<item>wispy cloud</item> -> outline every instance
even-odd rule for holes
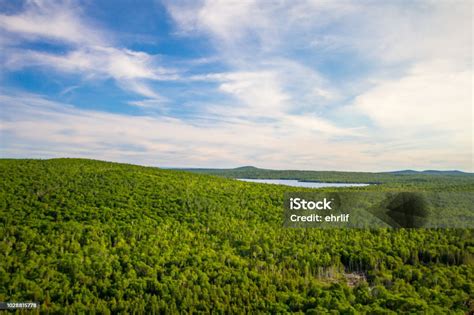
[[[21,40],[9,40],[5,46],[4,68],[11,71],[29,67],[41,67],[90,79],[101,79],[112,78],[123,88],[150,99],[158,99],[162,97],[148,85],[144,80],[174,80],[178,78],[177,71],[160,65],[157,57],[147,53],[113,46],[112,33],[88,21],[81,15],[82,11],[80,7],[73,2],[59,3],[47,1],[32,1],[27,4],[24,11],[15,15],[0,14],[0,28],[2,35],[12,37],[20,36]],[[66,45],[66,52],[60,53],[54,53],[29,49],[22,47],[23,41],[54,41]]]
[[[73,50],[65,54],[56,54],[27,50],[17,49],[9,51],[10,56],[4,65],[9,69],[13,70],[24,67],[33,66],[42,66],[56,69],[60,71],[78,74],[82,74],[91,77],[111,77],[119,82],[122,80],[146,79],[153,80],[172,80],[178,77],[175,71],[158,66],[153,65],[153,57],[145,53],[132,51],[125,49],[118,49],[111,47],[95,46]]]
[[[93,45],[104,41],[105,37],[102,31],[97,31],[92,27],[83,21],[80,17],[82,11],[80,7],[72,2],[34,1],[27,1],[25,10],[16,14],[0,14],[0,27],[9,33],[27,40],[34,40],[38,39],[49,40],[55,40],[80,45],[88,44]]]
[[[435,151],[458,152],[459,159],[447,153],[443,157],[464,169],[472,170],[472,4],[468,1],[447,2],[443,1],[419,1],[408,4],[399,2],[375,3],[371,1],[319,1],[263,2],[255,1],[233,2],[210,1],[168,3],[168,10],[177,23],[182,36],[209,36],[229,66],[235,69],[234,73],[219,77],[219,90],[235,95],[246,106],[233,109],[235,114],[248,113],[253,117],[259,113],[270,113],[273,118],[290,114],[287,120],[298,122],[295,126],[315,125],[314,131],[339,133],[338,123],[356,127],[350,131],[365,137],[356,137],[354,143],[384,143],[368,150],[382,156],[382,151],[373,151],[376,147],[383,148],[398,158],[413,156],[416,150],[426,152],[425,162],[442,160],[432,158]],[[322,69],[336,61],[345,65],[348,70],[366,68],[361,74],[340,74],[331,78]],[[226,110],[219,106],[216,111]]]

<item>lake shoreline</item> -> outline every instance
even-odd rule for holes
[[[373,184],[367,183],[348,183],[344,182],[340,183],[334,182],[326,182],[306,181],[295,179],[262,179],[240,178],[234,178],[237,180],[247,182],[278,185],[283,185],[293,187],[313,188],[350,187],[367,187]]]

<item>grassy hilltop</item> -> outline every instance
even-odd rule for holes
[[[87,312],[110,313],[175,313],[179,311],[212,313],[322,313],[333,310],[348,314],[365,313],[464,313],[474,309],[474,230],[393,229],[357,230],[285,229],[281,227],[283,192],[309,189],[250,183],[203,174],[81,159],[21,160],[2,159],[0,163],[0,234],[0,301],[38,301],[42,311],[59,314]],[[380,184],[365,189],[383,189],[389,187],[473,191],[474,179],[470,174],[366,174],[361,177],[355,173],[305,172],[298,179],[324,181],[376,182]]]

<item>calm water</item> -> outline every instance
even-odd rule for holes
[[[361,187],[370,185],[371,184],[357,183],[336,183],[314,182],[304,182],[296,180],[272,179],[237,179],[242,181],[259,183],[284,185],[296,187],[316,188],[331,187]]]

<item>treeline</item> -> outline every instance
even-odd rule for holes
[[[207,174],[233,178],[268,179],[289,179],[305,181],[339,183],[357,183],[384,184],[385,187],[395,188],[395,187],[433,189],[448,189],[456,191],[469,191],[474,190],[474,174],[451,171],[446,172],[436,171],[417,172],[409,171],[373,173],[367,172],[350,172],[328,171],[283,170],[262,169],[248,166],[231,169],[210,169],[198,168],[185,170],[196,173]]]
[[[0,248],[3,256],[0,260],[0,301],[38,301],[41,305],[40,311],[54,314],[77,313],[206,313],[314,313],[339,312],[348,314],[369,313],[465,313],[473,309],[474,277],[474,245],[473,230],[460,229],[456,230],[405,229],[351,230],[287,229],[281,228],[283,192],[303,189],[271,185],[256,184],[185,172],[79,159],[59,159],[55,160],[0,160]],[[352,274],[363,275],[357,283],[349,283],[348,278]]]

